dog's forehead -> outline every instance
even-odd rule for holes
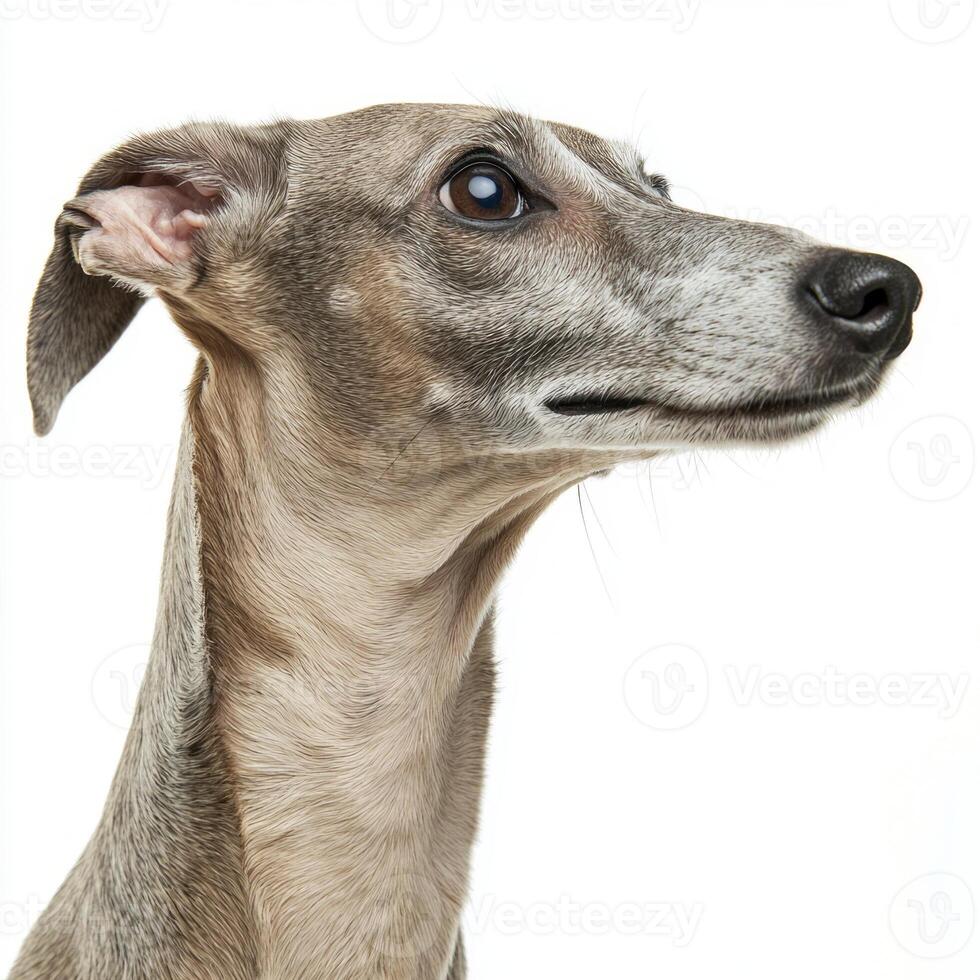
[[[314,130],[307,135],[317,142],[323,167],[333,172],[350,173],[353,166],[360,168],[361,177],[382,175],[411,184],[423,183],[462,154],[476,149],[490,149],[540,171],[569,178],[589,172],[634,179],[643,166],[636,149],[623,142],[606,140],[590,132],[569,125],[541,120],[514,111],[471,105],[419,104],[393,104],[376,106],[312,123]]]

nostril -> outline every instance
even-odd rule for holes
[[[883,288],[877,288],[866,294],[861,308],[857,315],[854,319],[859,320],[871,319],[881,313],[886,311],[889,305],[889,299],[887,291]]]
[[[885,312],[890,305],[888,285],[862,282],[860,278],[846,279],[837,274],[816,279],[809,287],[809,291],[822,309],[831,316],[848,321],[865,321],[877,314]]]

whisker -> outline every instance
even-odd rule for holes
[[[587,484],[580,484],[583,490],[590,509],[613,556],[618,558],[616,551],[600,519],[589,492]]]
[[[592,556],[595,567],[603,589],[611,606],[615,609],[615,604],[602,572],[592,540],[585,514],[582,498],[582,485],[580,484],[576,487],[579,510],[582,522],[590,552]]]

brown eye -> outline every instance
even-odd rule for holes
[[[495,221],[516,217],[525,211],[525,203],[513,177],[500,167],[487,163],[474,163],[462,168],[443,184],[439,191],[439,198],[443,205],[452,212],[471,219]]]

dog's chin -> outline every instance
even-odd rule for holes
[[[842,414],[867,401],[879,388],[880,378],[867,377],[858,382],[837,387],[832,390],[796,393],[774,396],[769,395],[736,401],[725,407],[667,409],[695,431],[697,440],[712,441],[711,432],[719,441],[755,445],[781,443],[808,435]]]
[[[709,446],[714,445],[771,446],[789,442],[809,435],[830,422],[838,415],[855,406],[857,402],[831,404],[764,414],[754,411],[743,413],[734,412],[703,415],[687,421],[690,432],[689,442],[693,445]]]

